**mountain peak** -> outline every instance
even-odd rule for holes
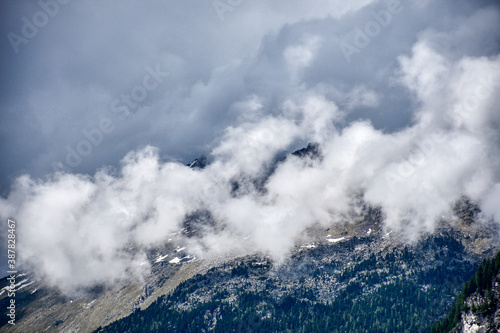
[[[321,159],[321,154],[320,147],[319,143],[313,142],[309,142],[311,143],[308,143],[307,147],[295,151],[291,154],[293,155],[301,158],[308,157],[312,159]]]

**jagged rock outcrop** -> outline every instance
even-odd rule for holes
[[[476,292],[465,299],[467,310],[462,312],[460,322],[450,331],[453,333],[495,333],[500,332],[500,273],[494,279],[491,289],[487,290],[483,294]]]

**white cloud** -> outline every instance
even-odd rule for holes
[[[418,11],[403,11],[348,65],[339,48],[337,40],[354,27],[364,25],[372,10],[382,10],[387,5],[375,1],[323,2],[324,6],[278,1],[241,4],[221,23],[215,12],[179,3],[168,11],[129,8],[118,13],[144,27],[140,31],[111,19],[116,8],[110,5],[76,6],[82,13],[71,12],[39,39],[48,46],[32,43],[25,45],[40,51],[39,61],[45,70],[25,91],[17,92],[17,99],[7,101],[9,113],[16,120],[12,128],[25,130],[26,138],[11,136],[10,155],[25,157],[17,162],[30,176],[18,177],[7,197],[0,199],[0,217],[18,220],[20,258],[66,292],[98,283],[110,283],[130,275],[140,279],[147,271],[145,251],[174,237],[199,257],[243,254],[259,251],[272,255],[276,260],[284,260],[303,231],[311,225],[337,223],[356,213],[360,199],[383,208],[386,225],[415,240],[422,232],[433,231],[437,221],[461,195],[467,195],[480,202],[485,214],[499,222],[499,146],[500,61],[498,44],[484,26],[493,25],[499,9],[469,5],[449,11],[455,4],[450,1],[439,4],[419,2]],[[112,118],[116,127],[84,162],[99,167],[124,155],[118,168],[108,167],[86,175],[77,172],[52,174],[39,179],[40,164],[63,159],[64,147],[82,140],[81,132],[109,113],[109,102],[142,82],[145,67],[159,63],[170,75],[127,123]],[[198,237],[186,238],[179,232],[185,217],[199,210],[208,210],[218,226]],[[293,156],[275,165],[281,156],[310,142],[319,142],[322,158],[307,160]],[[202,152],[209,153],[210,164],[203,170],[191,169],[177,161]],[[80,22],[70,39],[60,27],[74,19]],[[37,142],[41,152],[22,149],[25,140]],[[34,73],[42,69],[27,60],[27,72]],[[115,43],[105,48],[111,36]],[[459,24],[454,30],[446,22]],[[27,113],[14,114],[26,107]]]

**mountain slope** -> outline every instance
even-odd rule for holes
[[[354,331],[387,332],[404,330],[420,332],[428,328],[429,324],[444,316],[452,306],[454,298],[464,281],[472,275],[476,267],[499,246],[497,226],[479,223],[479,208],[464,197],[453,208],[454,218],[447,222],[443,220],[439,229],[431,235],[423,235],[417,243],[404,242],[404,235],[385,229],[382,210],[360,202],[353,214],[344,217],[344,223],[328,227],[317,225],[308,228],[296,242],[289,259],[275,263],[263,253],[232,253],[223,257],[194,257],[185,243],[199,238],[208,232],[215,234],[225,226],[215,222],[210,211],[199,211],[186,217],[179,230],[168,240],[147,251],[147,263],[152,268],[142,281],[124,279],[90,289],[81,290],[75,295],[64,295],[47,281],[33,273],[19,274],[15,288],[17,309],[15,326],[8,325],[6,317],[0,318],[0,329],[12,332],[91,332],[102,326],[104,331],[138,331],[163,329],[177,331],[268,331],[271,326],[273,330],[314,331]],[[310,161],[322,158],[315,143],[291,154]],[[8,304],[8,282],[5,278],[0,281],[0,306],[6,308]],[[206,158],[200,158],[189,164],[191,168],[205,168]],[[265,178],[254,180],[256,187],[264,191]],[[233,196],[241,195],[238,183],[233,183]],[[132,243],[128,251],[136,251]],[[269,173],[276,167],[271,165]]]
[[[458,296],[454,306],[444,320],[436,324],[431,331],[432,333],[447,332],[500,332],[500,251],[496,256],[492,260],[485,259],[476,271],[475,275],[466,283],[462,291]]]
[[[275,265],[266,257],[256,255],[226,263],[182,283],[171,293],[160,298],[144,311],[137,310],[130,316],[97,331],[100,332],[154,332],[158,331],[195,332],[362,332],[429,332],[431,324],[443,316],[452,306],[454,297],[466,279],[472,276],[482,255],[474,252],[474,243],[480,238],[472,238],[457,229],[444,228],[434,235],[429,235],[413,245],[406,245],[397,241],[398,236],[384,231],[375,224],[367,225],[366,221],[355,226],[329,231],[314,242],[298,248],[287,263]]]

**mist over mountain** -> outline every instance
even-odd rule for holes
[[[92,330],[116,322],[101,331],[141,330],[144,318],[153,332],[160,327],[181,331],[223,330],[239,320],[240,330],[270,326],[298,331],[314,328],[315,322],[340,330],[367,330],[376,320],[382,331],[422,331],[444,317],[465,280],[471,277],[481,261],[499,249],[500,225],[500,7],[497,1],[447,0],[395,0],[317,1],[313,4],[299,1],[157,1],[140,4],[134,1],[82,2],[56,0],[22,1],[4,3],[0,16],[3,36],[0,141],[3,156],[0,171],[0,220],[16,220],[16,263],[20,278],[14,289],[18,294],[18,330]],[[498,256],[487,269],[491,276],[482,290],[477,283],[453,311],[464,314],[458,327],[497,326],[498,299],[495,288]],[[0,228],[0,245],[7,250],[7,226]],[[5,309],[9,287],[1,285],[0,302]],[[2,251],[2,277],[6,271],[6,251]],[[451,327],[460,322],[455,318],[442,323]],[[366,310],[367,315],[358,321],[356,314]],[[389,305],[388,296],[399,301]]]
[[[7,277],[0,280],[0,307],[7,308],[10,300],[9,293],[16,292],[16,326],[9,326],[7,317],[0,317],[0,329],[15,332],[37,331],[110,332],[277,332],[281,331],[306,332],[429,332],[436,322],[443,319],[446,330],[438,328],[437,332],[448,332],[461,318],[456,316],[463,308],[460,302],[465,297],[457,295],[471,275],[474,282],[465,285],[467,292],[489,289],[492,270],[481,264],[481,260],[491,258],[500,245],[498,223],[480,224],[480,208],[464,197],[453,208],[453,220],[441,222],[433,234],[424,235],[410,245],[397,232],[384,230],[382,210],[364,205],[356,220],[324,227],[320,225],[308,228],[283,262],[277,262],[273,257],[260,253],[244,256],[236,252],[219,258],[196,257],[190,254],[179,238],[163,243],[148,251],[146,255],[151,270],[140,283],[132,277],[113,284],[98,285],[71,296],[31,272],[18,274],[15,287],[10,289]],[[482,308],[481,313],[463,315],[468,327],[486,328],[488,322],[495,323],[494,312],[497,301],[486,293],[486,302],[477,299],[472,309]],[[207,227],[214,227],[209,212],[201,212],[187,216],[183,224],[182,234],[190,238],[200,237]]]
[[[464,196],[479,204],[483,223],[500,223],[500,111],[499,6],[493,1],[380,1],[326,2],[313,6],[292,2],[244,2],[221,14],[219,7],[165,1],[145,5],[72,3],[58,5],[58,13],[27,43],[14,45],[11,39],[3,39],[8,49],[1,67],[12,64],[7,76],[19,71],[15,81],[2,80],[3,92],[2,130],[3,170],[4,197],[0,199],[0,216],[18,221],[18,262],[70,295],[98,284],[111,285],[131,275],[141,282],[151,269],[146,251],[173,240],[186,246],[188,253],[201,259],[260,253],[271,256],[276,263],[284,262],[307,228],[355,221],[364,204],[381,208],[384,229],[397,232],[408,243],[434,231],[440,221],[452,219],[451,207]],[[1,29],[22,35],[22,21],[17,17],[41,10],[36,4],[23,2],[7,5]],[[188,218],[204,215],[195,236],[182,231]],[[313,142],[315,153],[288,154]],[[207,156],[202,165],[185,165],[201,153]],[[140,86],[155,88],[140,97]]]

